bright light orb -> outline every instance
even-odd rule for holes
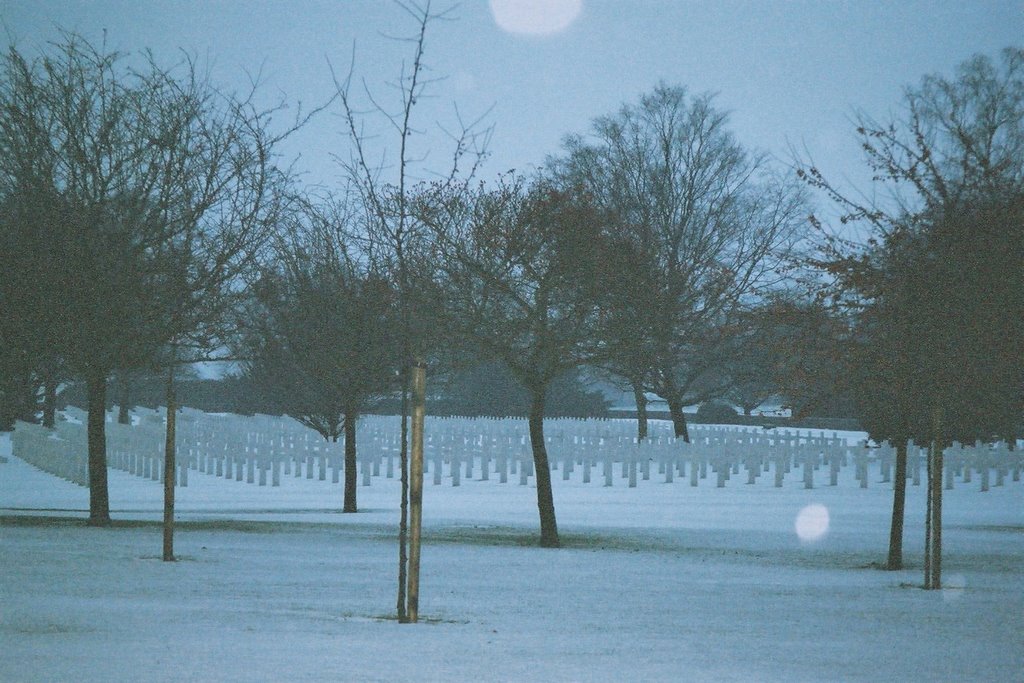
[[[811,504],[800,510],[795,521],[795,531],[801,541],[808,542],[817,541],[826,535],[829,529],[830,519],[828,509],[822,504]]]
[[[539,36],[551,35],[565,30],[582,12],[582,0],[489,0],[490,8],[495,21],[501,29],[509,33]]]

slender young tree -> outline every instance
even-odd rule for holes
[[[400,622],[407,622],[408,522],[409,493],[408,432],[410,368],[413,362],[423,362],[427,351],[421,332],[426,325],[413,303],[413,265],[420,231],[410,212],[410,192],[416,168],[422,169],[427,150],[414,150],[414,140],[422,131],[416,126],[415,117],[417,106],[437,79],[429,77],[424,55],[428,28],[432,25],[452,18],[452,9],[435,10],[432,2],[395,0],[394,4],[408,19],[413,28],[408,35],[398,40],[411,46],[411,62],[403,65],[396,79],[387,85],[398,96],[395,105],[374,94],[364,80],[361,87],[371,113],[384,122],[387,138],[395,143],[390,149],[386,143],[380,157],[372,153],[370,137],[366,133],[367,116],[360,112],[354,80],[354,61],[346,79],[334,79],[351,148],[350,152],[336,157],[359,194],[365,208],[367,252],[373,261],[386,266],[397,286],[399,317],[398,347],[403,360],[400,373],[402,397],[400,463],[401,491],[398,543],[399,553],[397,616]],[[452,184],[469,182],[484,157],[489,130],[479,130],[479,121],[466,125],[459,116],[458,132],[450,134],[452,151],[447,171],[433,171]]]
[[[288,174],[278,169],[274,160],[274,147],[328,105],[317,108],[304,115],[300,108],[292,125],[277,133],[271,133],[270,120],[285,104],[259,110],[254,104],[258,83],[242,96],[226,95],[199,76],[195,63],[185,60],[183,74],[158,71],[162,79],[150,86],[165,93],[163,120],[169,122],[167,132],[160,137],[160,146],[165,152],[159,171],[162,191],[153,217],[167,235],[153,255],[162,288],[151,292],[150,306],[158,315],[151,333],[164,347],[170,365],[166,395],[169,404],[174,402],[174,366],[215,359],[234,332],[228,328],[245,279],[290,199]],[[173,486],[165,497],[165,560],[173,560]],[[173,480],[175,464],[175,441],[168,435],[165,457],[166,478]],[[168,404],[167,434],[174,433],[175,413]]]

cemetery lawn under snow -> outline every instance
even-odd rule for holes
[[[651,478],[630,489],[618,478],[611,488],[553,477],[563,549],[539,549],[535,488],[495,480],[426,486],[420,625],[400,625],[394,622],[398,481],[379,477],[359,489],[360,514],[340,515],[342,486],[312,479],[284,477],[279,488],[263,488],[196,472],[179,490],[175,564],[160,562],[162,484],[110,469],[112,528],[85,527],[88,490],[44,473],[10,455],[9,436],[0,442],[0,581],[0,681],[1022,681],[1024,678],[1024,483],[1009,480],[982,494],[976,481],[945,492],[944,590],[921,591],[925,486],[908,486],[905,572],[880,571],[887,548],[892,491],[873,469],[868,489],[858,488],[851,467],[843,470],[838,487],[819,481],[808,491],[796,473],[779,489],[766,480],[750,486],[735,478],[722,490],[709,478],[697,486]],[[828,532],[814,543],[801,541],[794,529],[800,511],[815,503],[827,510]]]

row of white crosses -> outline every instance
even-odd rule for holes
[[[671,484],[677,477],[694,486],[711,474],[718,488],[739,475],[745,484],[755,484],[763,474],[773,473],[773,486],[781,487],[787,474],[799,471],[805,488],[814,488],[816,471],[828,472],[828,485],[837,486],[841,468],[852,466],[859,486],[868,487],[869,471],[878,471],[882,482],[891,482],[895,450],[888,442],[876,448],[833,434],[732,426],[691,425],[691,443],[674,438],[669,422],[652,421],[649,439],[637,443],[634,422],[626,420],[550,419],[545,428],[549,461],[564,481],[578,476],[584,484],[596,481],[613,487],[616,473],[632,487],[655,476]],[[177,424],[177,484],[187,487],[189,471],[264,486],[279,486],[283,476],[339,483],[344,467],[344,442],[332,443],[289,417],[218,415],[183,409]],[[446,478],[456,487],[465,479],[489,480],[493,476],[504,484],[511,476],[524,486],[535,473],[525,419],[455,418],[427,418],[425,445],[426,478],[437,486]],[[82,485],[88,484],[84,416],[73,408],[55,430],[19,423],[13,438],[13,454],[48,472]],[[131,426],[107,421],[108,465],[134,475],[159,481],[163,475],[164,418],[162,411],[138,410]],[[981,491],[989,490],[992,472],[999,487],[1010,473],[1017,482],[1024,467],[1024,451],[1010,449],[1006,443],[979,444],[969,447],[954,445],[945,452],[945,486],[952,489],[955,478],[970,483],[973,471],[979,475]],[[357,429],[358,472],[362,485],[370,485],[375,476],[395,477],[400,446],[397,417],[363,416]],[[908,456],[908,478],[919,484],[926,450],[911,444]]]
[[[57,423],[52,430],[36,424],[16,422],[14,431],[11,436],[12,454],[44,471],[73,483],[83,486],[88,486],[88,466],[86,433],[83,426],[65,422]]]

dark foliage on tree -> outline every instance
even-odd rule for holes
[[[474,364],[454,372],[436,391],[437,396],[428,402],[428,413],[439,415],[502,417],[526,417],[529,413],[532,397],[502,362],[493,361]],[[572,369],[553,379],[546,389],[544,417],[603,417],[607,415],[608,403],[601,392],[588,390],[582,381],[579,369]]]
[[[0,344],[5,349],[0,355],[0,431],[10,431],[17,420],[29,422],[35,420],[37,409],[37,397],[38,385],[32,365],[15,346],[6,346],[5,332],[0,332]]]
[[[934,407],[942,407],[945,439],[969,443],[1016,436],[1024,414],[1024,318],[1012,312],[1024,310],[1024,285],[1016,275],[1024,258],[1024,196],[1009,205],[962,211],[946,216],[918,235],[903,234],[888,241],[879,290],[861,317],[857,364],[865,370],[854,374],[858,407],[873,438],[930,440]]]
[[[230,375],[219,379],[201,379],[191,376],[187,367],[177,369],[175,385],[175,390],[178,406],[214,413],[228,412],[241,415],[268,414],[280,414],[273,402],[263,398],[255,386],[243,376]],[[166,376],[147,373],[134,376],[131,382],[131,403],[128,407],[129,411],[139,408],[155,409],[165,405],[166,397]],[[85,387],[81,382],[71,382],[62,391],[60,399],[61,405],[71,405],[84,408],[87,398]],[[108,392],[107,409],[120,408],[120,390]]]
[[[786,376],[795,358],[798,338],[792,322],[793,303],[783,296],[779,295],[737,314],[729,338],[728,351],[723,364],[728,385],[723,397],[739,407],[745,416],[750,416],[753,410],[771,398],[782,395]]]
[[[38,410],[43,408],[43,423],[52,427],[57,382],[62,378],[64,365],[59,350],[64,341],[60,335],[67,331],[63,323],[65,302],[61,290],[61,273],[66,267],[48,234],[51,223],[61,221],[52,202],[40,201],[41,193],[34,190],[9,188],[0,205],[0,335],[0,430],[12,428],[14,419],[34,421]],[[41,391],[44,395],[42,407],[39,400]],[[48,276],[57,272],[58,278]]]
[[[140,366],[153,356],[160,345],[157,337],[139,333],[153,328],[153,313],[146,299],[161,287],[155,272],[145,267],[140,256],[149,248],[145,241],[133,238],[130,231],[138,225],[130,209],[112,201],[105,207],[72,208],[60,195],[50,195],[45,212],[18,223],[24,228],[45,230],[45,242],[38,251],[26,254],[25,248],[34,249],[36,245],[18,240],[24,233],[7,234],[11,240],[20,242],[7,253],[17,265],[6,271],[16,300],[37,312],[18,318],[23,326],[21,344],[13,344],[10,351],[21,354],[40,378],[57,363],[85,381],[91,395],[88,410],[99,413],[90,422],[90,503],[93,523],[102,524],[109,520],[106,485],[105,439],[102,417],[106,401],[107,375],[117,366]],[[2,314],[5,319],[19,314],[5,310]],[[35,221],[44,216],[46,223],[41,226]]]
[[[851,329],[848,319],[816,301],[795,296],[779,296],[744,314],[736,352],[726,363],[727,371],[740,388],[756,398],[764,395],[770,388],[783,399],[795,419],[810,417],[848,418],[856,414],[847,377],[852,370],[851,345]],[[752,389],[742,389],[746,382],[751,382]],[[737,398],[731,399],[742,407],[743,403]]]
[[[453,340],[464,340],[465,346],[480,357],[502,362],[530,396],[529,418],[531,442],[535,464],[542,547],[557,547],[559,543],[543,427],[548,388],[557,377],[594,359],[601,349],[595,330],[599,322],[602,296],[615,282],[605,217],[588,204],[586,193],[566,193],[540,183],[530,188],[522,179],[511,178],[500,183],[493,189],[479,188],[462,191],[441,185],[425,189],[418,205],[418,218],[430,229],[436,252],[435,264],[443,291],[439,307]]]
[[[733,407],[723,401],[714,400],[702,403],[698,408],[696,416],[699,422],[707,424],[730,424],[736,421],[737,413]]]
[[[856,316],[856,359],[851,377],[861,418],[875,438],[893,439],[899,448],[897,470],[905,472],[905,439],[931,442],[925,573],[926,588],[941,587],[941,503],[942,448],[953,439],[964,441],[1012,436],[1024,415],[1020,311],[1021,202],[1024,197],[1024,49],[1006,49],[998,66],[985,56],[976,56],[960,65],[955,79],[930,75],[905,92],[902,114],[883,126],[862,114],[858,130],[868,163],[883,191],[872,195],[885,198],[871,204],[853,200],[829,183],[814,166],[800,170],[801,176],[832,198],[844,211],[842,223],[864,221],[873,228],[866,246],[836,235],[826,235],[815,265],[834,279],[825,297]],[[901,567],[902,481],[897,483],[888,566]]]
[[[395,370],[394,352],[381,342],[390,341],[392,291],[386,282],[349,275],[343,278],[317,273],[293,282],[272,281],[267,275],[255,286],[259,309],[258,333],[249,340],[254,344],[246,375],[253,383],[266,387],[264,395],[269,399],[273,394],[276,406],[329,439],[337,440],[342,417],[349,408],[361,410],[373,396],[389,391]]]
[[[396,351],[396,293],[390,282],[366,270],[348,253],[332,228],[337,227],[323,215],[312,217],[313,225],[304,232],[292,233],[291,240],[281,240],[276,251],[279,269],[267,269],[253,287],[253,305],[245,312],[250,325],[244,343],[247,380],[260,389],[265,401],[335,442],[345,430],[345,489],[344,512],[356,512],[356,422],[360,414],[372,407],[375,399],[394,390],[400,359]]]

